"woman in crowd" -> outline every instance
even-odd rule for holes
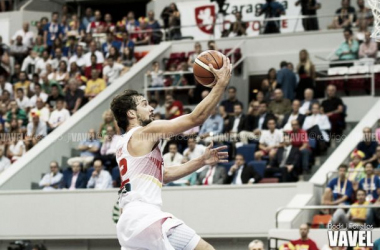
[[[125,47],[123,50],[123,52],[121,58],[121,64],[125,66],[127,69],[128,71],[136,62],[136,57],[135,59],[134,55],[129,47]]]
[[[113,114],[111,110],[107,110],[102,114],[103,121],[100,126],[99,129],[99,134],[103,139],[105,135],[106,135],[108,126],[112,126],[115,130],[117,135],[118,133],[119,135],[119,129],[116,122]]]
[[[65,88],[67,82],[69,78],[69,74],[67,71],[67,63],[64,61],[60,61],[59,66],[59,67],[58,71],[54,72],[52,78],[50,79],[57,82],[62,86],[60,87]]]
[[[297,71],[299,76],[299,83],[296,90],[296,99],[301,100],[305,99],[304,98],[304,91],[309,88],[314,90],[314,82],[316,74],[314,65],[310,59],[309,54],[307,50],[301,50],[299,54],[299,62],[297,67]]]
[[[277,85],[277,79],[276,81],[277,74],[275,69],[274,68],[270,68],[272,69],[269,69],[267,76],[262,82],[261,87],[261,91],[263,92],[265,101],[266,100],[272,100],[274,97],[274,90],[276,89]]]
[[[169,26],[170,32],[169,30],[170,38],[173,40],[180,40],[182,37],[181,30],[180,25],[181,27],[181,22],[180,13],[177,7],[177,6],[174,2],[170,4],[170,11],[169,22]]]

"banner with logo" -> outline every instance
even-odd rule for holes
[[[200,1],[178,2],[177,6],[181,14],[181,25],[186,27],[181,28],[182,36],[191,36],[195,39],[201,39],[220,38],[222,30],[230,28],[231,23],[235,21],[235,17],[234,12],[239,11],[242,13],[243,21],[248,22],[248,26],[246,31],[248,36],[259,35],[260,31],[260,25],[263,25],[264,15],[258,17],[262,4],[266,4],[266,0],[226,0],[223,6],[223,8],[227,15],[223,17],[222,15],[218,14],[219,8],[215,2],[207,1]],[[296,0],[283,0],[279,2],[284,6],[286,14],[282,16],[283,20],[281,22],[281,33],[285,33],[297,31],[303,31],[302,23],[301,19],[297,21],[296,19],[288,20],[287,21],[286,16],[290,17],[301,16],[301,10],[300,6],[295,6]],[[213,33],[213,23],[220,24],[215,26],[215,36]]]

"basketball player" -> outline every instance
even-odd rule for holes
[[[116,148],[116,157],[120,170],[122,182],[122,186],[119,204],[123,211],[117,224],[117,235],[123,250],[214,250],[212,246],[199,237],[191,228],[172,215],[161,211],[162,200],[161,195],[162,184],[174,181],[190,174],[205,165],[211,165],[221,162],[227,162],[228,152],[220,152],[227,147],[212,148],[212,143],[202,156],[177,167],[170,167],[164,168],[159,143],[161,138],[168,138],[200,125],[205,121],[218,104],[229,82],[232,68],[228,58],[223,56],[223,68],[216,70],[209,64],[210,70],[214,75],[216,83],[207,97],[196,107],[192,113],[170,120],[159,120],[153,121],[153,109],[142,95],[132,90],[127,90],[113,99],[111,107],[119,127],[127,132],[121,136]]]

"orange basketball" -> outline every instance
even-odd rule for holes
[[[205,86],[211,88],[216,84],[215,82],[215,78],[208,65],[212,64],[215,69],[220,69],[223,65],[223,59],[224,55],[218,51],[214,50],[208,50],[203,52],[197,57],[193,66],[193,71],[196,81]]]

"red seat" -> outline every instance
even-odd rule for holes
[[[362,78],[358,79],[352,79],[348,80],[347,84],[348,90],[361,90],[365,88],[367,78]]]
[[[258,183],[278,183],[279,182],[278,178],[264,178]]]
[[[312,223],[311,228],[326,228],[328,223],[330,222],[332,216],[328,214],[329,215],[314,215]]]

